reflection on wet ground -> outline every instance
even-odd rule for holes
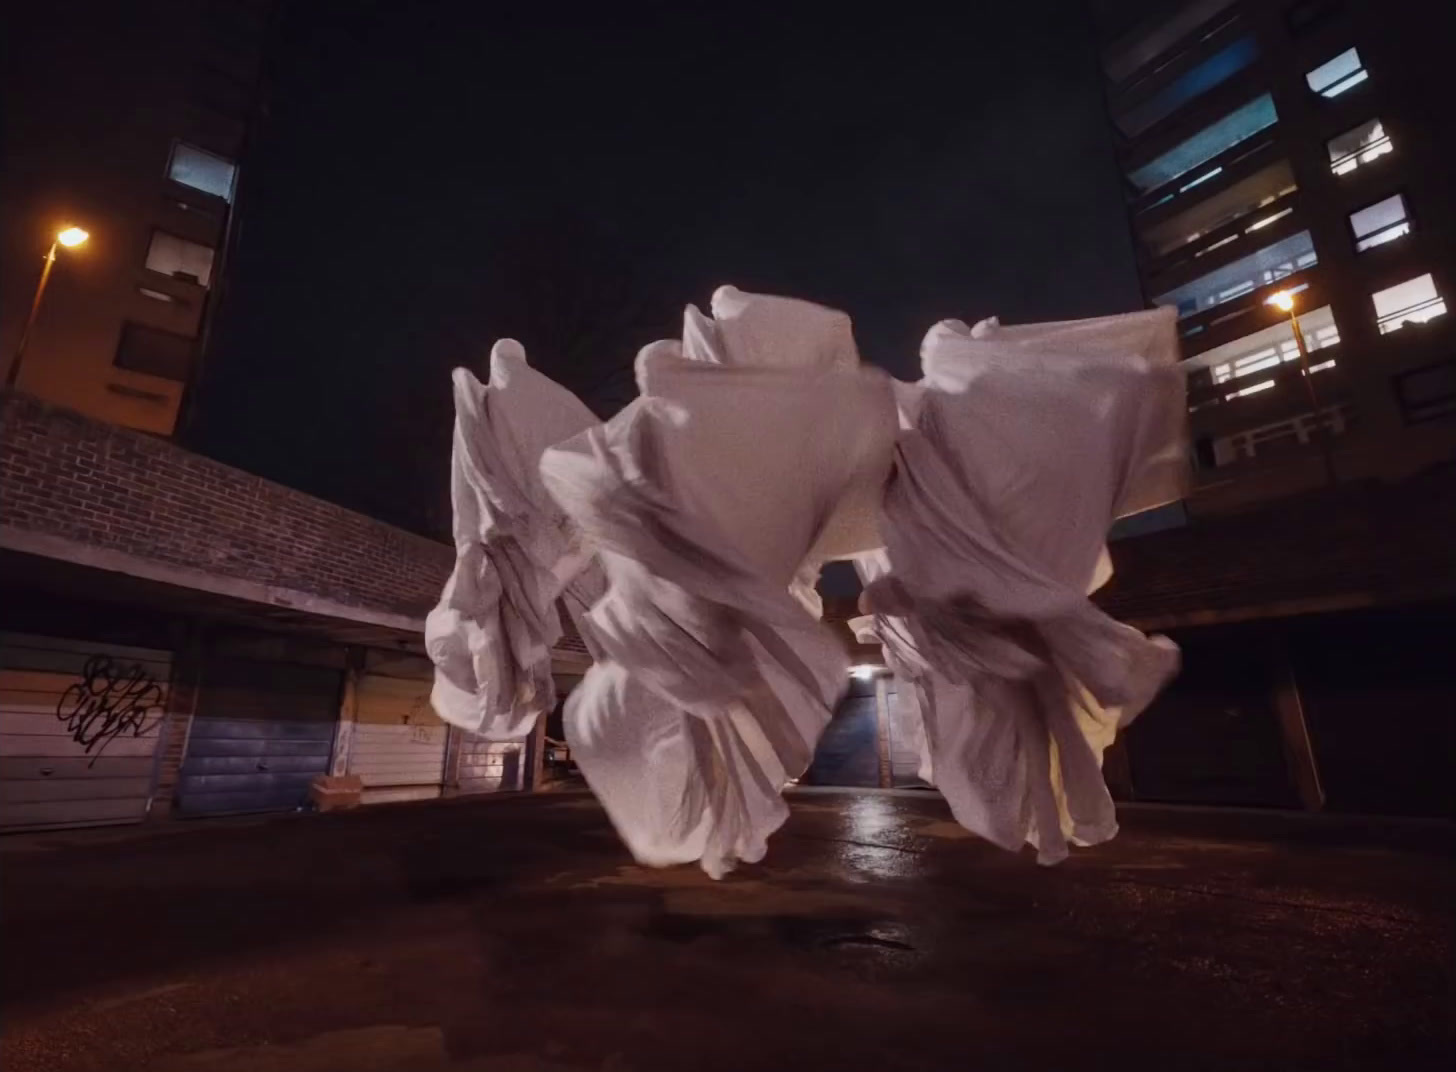
[[[0,840],[5,1069],[415,1070],[855,1068],[1050,1068],[1090,1062],[1129,1068],[1449,1068],[1453,1053],[1452,966],[1456,865],[1426,840],[1346,844],[1337,831],[1307,837],[1287,823],[1131,814],[1118,841],[1048,869],[970,838],[933,794],[818,792],[793,795],[793,817],[771,842],[768,859],[716,883],[691,867],[656,871],[632,863],[589,797],[565,796],[385,807],[349,815]]]

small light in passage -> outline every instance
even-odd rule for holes
[[[872,664],[858,664],[850,667],[850,675],[859,680],[870,680],[885,669],[884,667]]]

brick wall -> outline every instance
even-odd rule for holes
[[[452,548],[184,450],[168,441],[107,425],[13,392],[4,393],[0,415],[0,524],[221,576],[308,593],[347,605],[421,618],[434,605],[454,561]]]
[[[1274,616],[1306,610],[1385,605],[1456,596],[1456,466],[1446,464],[1399,483],[1368,482],[1337,485],[1236,515],[1196,520],[1187,527],[1118,541],[1110,547],[1117,574],[1095,600],[1117,618],[1137,624],[1158,623],[1165,619],[1211,620]]]

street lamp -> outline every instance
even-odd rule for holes
[[[1302,374],[1313,411],[1315,430],[1321,449],[1328,482],[1332,484],[1338,482],[1332,455],[1327,438],[1327,430],[1311,371],[1308,352],[1295,307],[1295,292],[1280,289],[1266,299],[1267,303],[1288,314],[1300,361]]]
[[[13,360],[7,372],[5,383],[7,387],[14,386],[17,381],[23,355],[37,317],[56,256],[58,246],[73,248],[82,245],[89,237],[89,233],[79,227],[71,226],[63,229],[57,233],[45,258],[43,268],[28,316]]]

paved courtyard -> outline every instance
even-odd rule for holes
[[[1048,870],[965,835],[930,794],[795,793],[792,820],[771,842],[769,859],[715,884],[693,868],[653,871],[633,865],[590,796],[574,794],[383,807],[364,812],[0,839],[0,937],[3,941],[3,1067],[9,1072],[106,1069],[412,1072],[571,1072],[590,1069],[1073,1069],[1319,1068],[1446,1069],[1453,1067],[1453,924],[1456,870],[1442,831],[1352,838],[1327,824],[1133,810],[1118,841]]]

